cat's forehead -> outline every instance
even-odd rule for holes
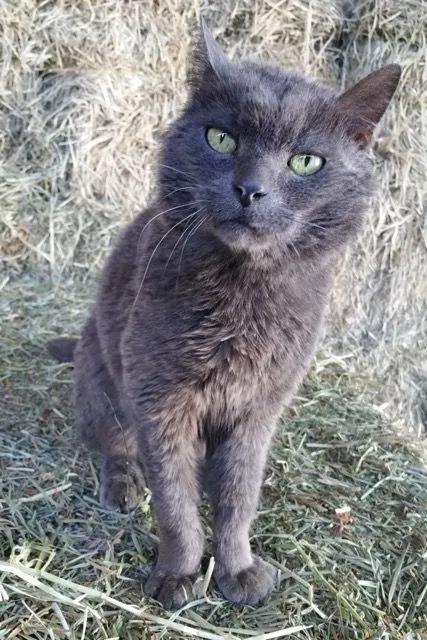
[[[242,100],[249,98],[255,98],[268,105],[274,106],[281,104],[292,96],[299,95],[315,96],[319,87],[316,83],[293,71],[270,66],[265,66],[252,62],[245,61],[230,68],[229,82],[234,84],[236,89]]]
[[[296,135],[306,130],[329,131],[336,123],[334,104],[337,93],[334,89],[317,83],[293,72],[246,62],[235,66],[223,86],[225,107],[231,109],[237,125],[249,134],[259,135],[264,132],[271,142]]]

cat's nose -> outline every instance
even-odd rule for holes
[[[236,193],[243,207],[249,206],[253,201],[261,198],[267,195],[266,191],[262,185],[256,181],[247,179],[249,180],[242,180],[239,184],[235,184],[234,187]]]

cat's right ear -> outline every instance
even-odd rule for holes
[[[195,88],[199,87],[207,82],[210,82],[222,77],[231,63],[227,56],[220,46],[214,39],[202,17],[200,19],[200,35],[195,47],[188,78],[190,85]]]

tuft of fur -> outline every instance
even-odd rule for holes
[[[56,360],[61,363],[72,362],[74,358],[74,354],[75,350],[78,340],[73,338],[65,337],[60,337],[52,340],[47,343],[47,348],[50,355]]]
[[[95,307],[74,350],[77,425],[81,438],[102,454],[101,499],[106,506],[128,507],[146,481],[151,490],[160,536],[158,562],[144,589],[166,607],[178,607],[197,593],[196,578],[205,542],[197,508],[204,488],[213,506],[215,579],[224,596],[237,603],[258,604],[273,588],[273,568],[250,551],[249,528],[255,515],[269,443],[281,412],[291,401],[311,361],[322,326],[334,266],[343,247],[357,233],[372,189],[372,169],[365,148],[392,95],[401,72],[394,66],[385,67],[343,94],[293,73],[248,62],[231,63],[203,25],[189,80],[189,99],[181,116],[173,123],[164,137],[159,166],[157,199],[125,229],[104,270]],[[288,164],[292,154],[312,152],[325,158],[323,169],[308,177],[295,176]],[[234,154],[221,154],[208,145],[205,131],[210,127],[221,127],[238,142]],[[262,198],[242,201],[240,184],[262,185]]]

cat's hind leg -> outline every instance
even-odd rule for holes
[[[128,422],[120,404],[116,387],[103,359],[97,334],[95,321],[92,317],[85,327],[74,354],[75,374],[75,405],[78,436],[93,450],[99,452],[102,458],[100,477],[100,502],[106,508],[127,511],[136,507],[145,485],[142,468],[138,458],[137,441],[135,429]]]

